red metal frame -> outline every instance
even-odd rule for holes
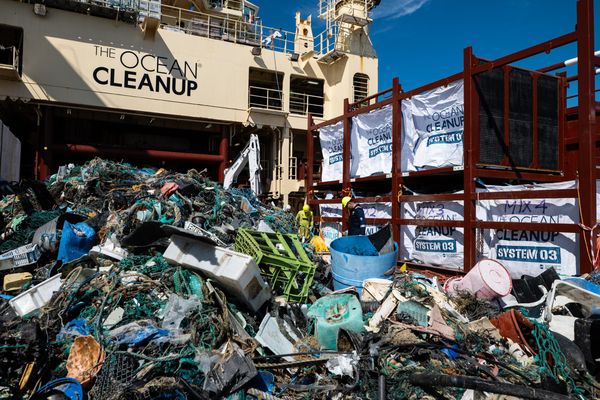
[[[367,219],[367,223],[380,223],[391,222],[395,239],[401,245],[400,225],[413,225],[464,228],[464,272],[468,271],[476,262],[476,229],[504,229],[538,231],[572,232],[580,234],[580,274],[593,270],[592,259],[585,254],[591,254],[589,233],[577,224],[514,223],[491,221],[477,221],[475,213],[475,201],[488,199],[578,198],[581,209],[582,223],[590,228],[596,225],[596,133],[596,113],[598,109],[595,99],[595,67],[599,60],[594,55],[594,39],[593,0],[577,0],[577,26],[576,31],[491,61],[475,58],[471,46],[464,49],[464,71],[413,90],[404,92],[399,83],[398,78],[394,79],[392,88],[354,104],[345,101],[343,115],[316,125],[309,114],[307,140],[308,166],[314,166],[314,134],[322,127],[344,120],[344,172],[341,182],[313,182],[313,170],[307,174],[308,203],[315,205],[336,203],[341,199],[321,200],[314,197],[314,189],[341,189],[342,194],[346,194],[358,184],[371,181],[390,182],[389,196],[357,200],[365,202],[392,202],[392,220]],[[578,73],[576,77],[567,77],[565,73],[556,73],[563,83],[559,93],[559,163],[563,171],[537,171],[538,139],[537,115],[538,107],[537,81],[541,75],[564,67],[564,62],[530,72],[533,78],[534,158],[530,169],[486,169],[478,165],[479,155],[479,98],[474,84],[478,74],[502,67],[506,78],[512,68],[510,64],[566,45],[577,41],[578,63]],[[464,78],[464,91],[465,123],[463,140],[464,144],[464,170],[456,168],[445,168],[407,173],[400,173],[401,157],[401,101],[414,95],[447,84],[460,78]],[[350,121],[353,116],[382,107],[392,103],[393,111],[393,156],[392,173],[375,177],[350,179]],[[558,182],[568,180],[564,175],[565,165],[564,152],[568,143],[576,144],[580,147],[577,155],[578,189],[533,191],[529,192],[476,193],[475,180],[481,177],[498,179],[549,182]],[[464,201],[464,221],[426,220],[400,219],[401,201],[446,201],[450,200]],[[403,195],[402,187],[407,177],[443,176],[449,174],[462,174],[464,193],[458,194]],[[567,109],[566,85],[573,80],[579,80],[578,89],[579,106],[577,110]],[[567,117],[579,113],[577,125],[578,134],[577,139],[566,140]],[[508,79],[505,79],[505,94],[504,115],[507,120],[509,111],[508,94]],[[346,230],[346,212],[343,218],[321,218],[322,221],[342,222]],[[508,144],[509,136],[509,125],[505,120],[505,133]]]

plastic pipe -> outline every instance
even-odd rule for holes
[[[145,150],[126,148],[102,148],[88,145],[74,144],[67,144],[65,145],[58,145],[52,146],[52,150],[61,153],[73,153],[85,155],[121,157],[153,158],[157,159],[181,161],[219,163],[223,161],[223,156],[219,155],[192,153],[179,152],[155,150]]]

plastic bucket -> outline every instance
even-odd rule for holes
[[[330,247],[333,282],[334,290],[340,290],[352,286],[356,287],[359,293],[362,293],[363,282],[368,279],[375,278],[386,278],[385,272],[389,270],[396,265],[398,252],[398,244],[394,242],[394,252],[382,255],[379,255],[377,251],[367,236],[349,236],[337,239],[331,243]]]
[[[488,299],[493,299],[506,296],[512,291],[512,281],[509,273],[504,266],[497,261],[488,259],[480,260],[462,279],[454,279],[447,282],[444,288],[450,293],[455,293],[463,291],[470,293],[479,298]]]

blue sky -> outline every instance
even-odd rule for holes
[[[483,58],[493,59],[572,31],[576,23],[575,0],[382,0],[381,4],[375,11],[371,36],[379,57],[379,89],[383,90],[390,87],[393,77],[398,76],[405,90],[418,87],[462,70],[464,46],[473,46],[475,54]],[[294,31],[294,15],[296,10],[301,10],[304,16],[313,13],[313,21],[317,18],[317,0],[255,0],[261,7],[260,14],[265,25]],[[575,57],[575,45],[570,45],[546,55],[521,63],[523,67],[537,68]],[[321,23],[312,22],[315,34],[322,29]],[[597,25],[600,8],[600,0],[596,5]]]

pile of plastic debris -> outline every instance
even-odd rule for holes
[[[595,339],[600,332],[600,290],[598,273],[584,278],[561,279],[551,269],[536,277],[504,278],[499,265],[482,262],[464,277],[449,279],[412,273],[396,268],[397,249],[387,228],[370,237],[342,238],[331,244],[331,263],[327,263],[313,247],[300,240],[292,213],[260,203],[248,190],[225,190],[196,171],[180,174],[95,159],[83,166],[66,166],[45,182],[23,182],[0,201],[2,229],[0,275],[3,285],[0,304],[0,398],[11,399],[279,399],[334,398],[338,399],[513,398],[548,399],[599,398],[600,350]]]

